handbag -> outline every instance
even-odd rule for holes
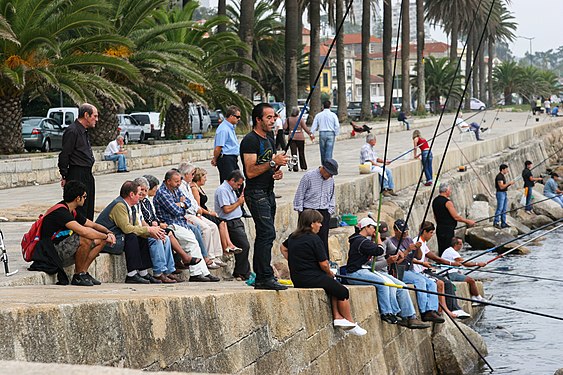
[[[120,255],[123,253],[124,249],[125,239],[123,234],[119,234],[121,235],[116,235],[116,243],[112,246],[108,244],[102,249],[102,252],[111,254],[116,255]]]

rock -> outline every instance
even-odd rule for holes
[[[554,375],[563,375],[563,368],[559,369],[556,371]]]
[[[530,232],[531,230],[530,228],[523,224],[519,221],[507,215],[507,224],[511,226],[512,228],[516,229],[518,233],[517,234],[525,234]],[[515,234],[511,232],[511,234],[516,235],[516,234]]]
[[[492,227],[481,227],[469,228],[466,232],[465,241],[469,243],[473,249],[483,249],[481,250],[492,248],[516,238],[505,230],[500,230],[491,226]],[[505,251],[510,247],[502,247],[498,249],[501,253]]]
[[[479,362],[479,357],[476,352],[451,321],[447,318],[445,323],[436,325],[432,340],[437,369],[439,374],[467,374],[472,372]],[[462,323],[457,323],[460,328],[483,356],[486,356],[488,352],[486,345],[483,339],[479,334],[469,327]]]
[[[526,225],[528,227],[533,229],[538,228],[551,222],[553,221],[548,217],[544,215],[527,214],[522,211],[523,212],[519,212],[518,216],[522,224]]]
[[[480,201],[489,203],[489,197],[487,195],[480,193],[476,194],[475,193],[474,200],[476,201]]]
[[[474,201],[470,207],[468,217],[469,219],[477,221],[485,219],[491,216],[489,213],[489,206],[488,202],[484,201]]]
[[[533,205],[533,211],[538,214],[546,216],[554,220],[558,219],[563,218],[563,208],[557,203],[553,201],[548,199],[542,194],[534,190],[532,203]],[[534,203],[538,201],[540,203]]]

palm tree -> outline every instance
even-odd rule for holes
[[[313,117],[321,110],[321,99],[320,82],[317,83],[318,88],[314,89],[313,88],[316,79],[321,68],[320,57],[320,0],[309,0],[309,15],[311,30],[310,41],[309,68],[309,81],[311,90],[313,90],[310,100],[310,111],[308,121],[312,121]]]
[[[425,33],[424,26],[424,4],[423,0],[416,0],[416,14],[417,36],[417,88],[418,86],[417,95],[417,108],[416,110],[418,114],[422,114],[426,111],[425,106],[426,100],[425,85],[424,54]]]
[[[370,0],[362,0],[362,29],[361,33],[362,37],[361,50],[362,57],[361,58],[362,96],[361,107],[361,111],[360,115],[363,120],[367,120],[371,118],[372,114],[371,110],[370,79],[370,65],[369,50],[371,35],[370,25],[371,23],[370,11],[371,5]]]
[[[96,96],[100,94],[111,96],[123,102],[130,100],[127,92],[124,88],[105,79],[97,74],[101,69],[115,71],[133,80],[137,74],[137,70],[123,59],[91,50],[95,43],[121,43],[126,45],[126,41],[103,33],[108,29],[107,20],[99,3],[93,0],[62,2],[50,0],[21,0],[2,3],[1,10],[4,18],[1,24],[2,36],[0,58],[4,63],[0,73],[0,109],[0,132],[4,135],[0,141],[0,153],[7,154],[23,152],[23,144],[21,128],[22,108],[22,96],[27,93],[30,97],[38,95],[44,90],[57,88],[66,94],[75,102],[87,101],[96,102]]]
[[[337,85],[338,84],[337,92],[338,104],[338,117],[341,122],[345,120],[347,116],[346,90],[345,71],[344,37],[343,30],[338,34],[336,42]],[[336,0],[336,28],[342,23],[345,13],[345,4],[344,0]]]
[[[393,91],[392,93],[393,81],[392,62],[393,56],[391,51],[392,39],[392,9],[391,0],[383,0],[383,46],[382,44],[383,52],[384,84],[385,104],[383,108],[384,114],[387,114],[391,110],[390,103],[392,103],[392,99]]]
[[[297,106],[298,102],[298,59],[299,35],[303,32],[299,28],[299,22],[295,21],[302,17],[298,0],[285,0],[285,8],[286,12],[285,23],[285,84],[284,88],[285,96],[285,103],[288,111]]]
[[[254,35],[253,36],[254,14],[254,6],[255,0],[240,0],[240,9],[239,36],[247,48],[240,49],[240,56],[247,60],[252,60],[252,50]],[[240,94],[246,98],[252,101],[253,97],[253,89],[251,85],[244,81],[240,81],[238,89]],[[238,72],[243,76],[252,77],[252,66],[242,63],[239,66]]]
[[[402,8],[401,12],[402,16],[401,34],[402,38],[401,45],[402,43],[401,52],[401,72],[402,78],[401,82],[402,96],[402,109],[406,114],[410,113],[411,104],[410,85],[410,63],[410,17],[409,12],[410,4],[410,0],[405,0],[401,2]]]
[[[456,77],[456,68],[457,62],[453,64],[446,57],[438,59],[432,56],[425,59],[425,81],[426,95],[430,101],[432,101],[435,109],[439,108],[440,100],[441,97],[447,97],[451,83],[454,81],[450,97],[459,100],[461,99],[462,89],[459,77]],[[413,77],[411,81],[412,86],[417,86],[417,78]]]
[[[493,81],[493,88],[495,92],[502,92],[506,105],[512,105],[512,94],[517,92],[522,84],[523,74],[521,67],[514,61],[506,61],[495,67],[492,73]]]

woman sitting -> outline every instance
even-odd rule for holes
[[[334,320],[334,326],[345,330],[352,334],[360,336],[365,335],[367,331],[354,322],[351,315],[348,289],[337,281],[330,269],[323,243],[317,235],[322,225],[323,216],[317,210],[305,209],[299,217],[298,222],[298,227],[281,246],[282,255],[287,258],[293,284],[298,288],[323,288],[330,298]]]

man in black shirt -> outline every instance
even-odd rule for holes
[[[84,217],[77,209],[83,205],[87,198],[86,187],[83,183],[72,180],[65,183],[63,194],[63,200],[60,207],[44,217],[40,234],[41,241],[51,239],[55,249],[64,267],[75,263],[75,272],[71,281],[71,285],[87,286],[100,285],[99,281],[93,278],[87,271],[89,267],[101,250],[106,244],[113,245],[117,242],[114,234],[106,228]]]
[[[80,106],[78,116],[74,123],[69,126],[64,132],[62,144],[62,150],[59,155],[58,165],[61,176],[61,187],[65,185],[66,181],[75,180],[82,182],[86,186],[87,200],[78,209],[88,220],[93,220],[94,212],[95,188],[95,182],[92,172],[92,167],[94,163],[94,157],[88,136],[88,129],[94,128],[98,119],[98,113],[96,107],[86,103]]]
[[[526,197],[525,209],[525,213],[532,214],[532,208],[531,204],[533,188],[535,184],[535,181],[543,181],[542,177],[534,178],[531,171],[533,162],[526,160],[525,163],[525,167],[522,172],[522,176],[524,183],[524,193]]]
[[[506,228],[510,226],[506,222],[507,198],[507,191],[508,187],[514,184],[514,180],[507,183],[505,177],[508,173],[509,169],[506,164],[501,164],[499,168],[500,171],[497,175],[495,179],[496,196],[497,202],[497,206],[495,214],[493,221],[493,226],[497,228]],[[499,226],[499,220],[501,223]]]
[[[270,264],[272,244],[276,237],[274,222],[276,207],[275,196],[273,191],[274,181],[283,178],[283,172],[277,167],[287,165],[288,157],[284,154],[275,154],[274,140],[267,134],[272,131],[275,120],[275,112],[272,106],[266,103],[260,103],[252,110],[253,131],[247,134],[242,141],[240,147],[240,152],[242,156],[244,174],[246,178],[245,199],[255,223],[256,233],[254,246],[253,269],[256,274],[255,289],[283,290],[288,288],[275,280],[273,270]]]

